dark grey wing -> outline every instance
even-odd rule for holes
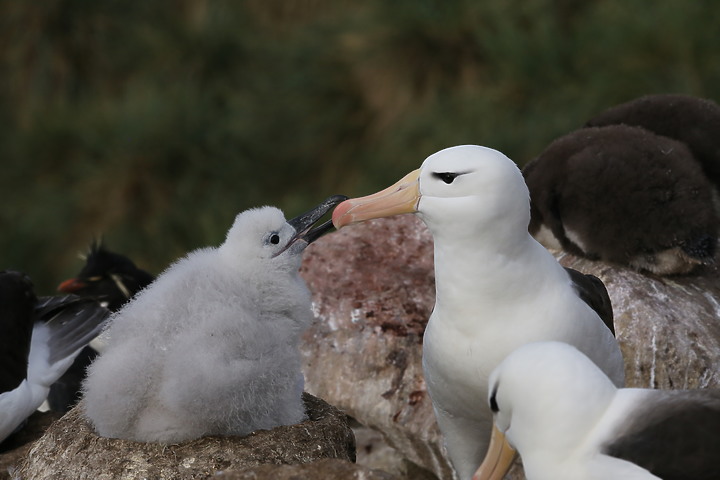
[[[615,335],[612,306],[610,298],[606,288],[602,281],[596,276],[589,274],[585,274],[570,268],[564,267],[569,274],[575,290],[581,299],[596,312],[614,336]]]
[[[637,409],[637,414],[629,422],[620,437],[604,447],[603,452],[611,456],[629,461],[642,467],[664,480],[717,480],[720,476],[720,390],[660,391]]]
[[[47,296],[39,297],[35,305],[35,314],[38,319],[43,321],[47,321],[59,312],[72,305],[87,301],[76,295],[67,294],[69,295]]]
[[[47,398],[48,405],[52,411],[66,413],[80,400],[81,394],[81,386],[86,374],[87,368],[95,359],[99,355],[98,352],[88,345],[81,350],[75,359],[73,363],[57,381],[51,385]]]
[[[44,297],[40,298],[36,307],[36,313],[41,321],[50,328],[51,336],[48,344],[50,351],[50,364],[60,360],[72,354],[86,345],[100,333],[110,312],[93,299],[84,298],[73,295],[58,297]]]

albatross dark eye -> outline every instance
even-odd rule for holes
[[[270,243],[274,244],[275,245],[279,244],[280,240],[280,239],[279,235],[275,234],[272,234],[270,238]]]
[[[453,183],[454,179],[456,178],[460,175],[459,173],[449,172],[434,172],[433,175],[443,181],[444,183],[449,184]]]

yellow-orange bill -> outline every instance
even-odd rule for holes
[[[516,456],[516,452],[509,444],[505,438],[504,434],[498,430],[496,426],[493,427],[489,448],[484,460],[474,475],[472,480],[502,480],[505,475],[510,468]]]
[[[416,211],[420,196],[419,187],[419,181],[420,169],[410,173],[393,185],[377,193],[363,197],[355,198],[344,201],[334,209],[332,219],[333,223],[337,229],[353,223],[357,223],[374,218],[386,217],[406,213],[412,213]]]

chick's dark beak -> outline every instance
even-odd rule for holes
[[[298,240],[302,240],[308,244],[316,240],[333,228],[331,219],[318,226],[313,227],[323,216],[339,204],[348,199],[348,197],[343,195],[335,195],[328,198],[320,204],[312,209],[292,219],[287,222],[296,230],[296,234],[289,243],[291,244]]]

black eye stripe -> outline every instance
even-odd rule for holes
[[[447,184],[451,184],[454,180],[456,178],[460,175],[462,175],[460,173],[450,172],[433,172],[433,176],[440,179],[441,180],[445,183]]]
[[[490,405],[491,411],[496,414],[499,410],[499,406],[498,406],[496,398],[497,394],[498,385],[497,383],[494,387],[494,388],[490,397]]]

